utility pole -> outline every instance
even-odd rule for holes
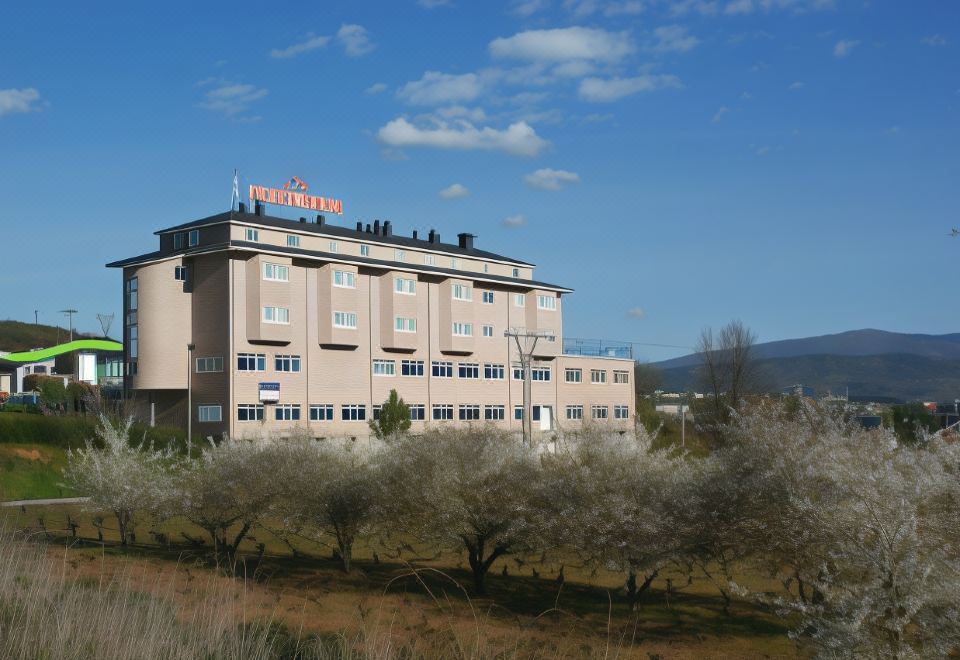
[[[188,355],[188,378],[187,387],[188,391],[187,430],[187,442],[189,447],[192,437],[192,371],[193,363],[192,356],[195,348],[195,344],[191,343],[187,345]]]
[[[35,326],[38,325],[38,310],[34,310],[35,316]]]
[[[74,314],[78,313],[78,310],[72,309],[66,309],[64,310],[60,310],[60,312],[68,316],[69,320],[69,341],[73,342],[73,326],[72,319]]]
[[[556,336],[550,331],[528,331],[523,328],[511,328],[504,332],[504,337],[513,337],[516,343],[520,360],[523,377],[523,412],[522,425],[523,441],[525,445],[532,446],[532,379],[531,370],[532,360],[537,343],[540,338],[552,340]]]

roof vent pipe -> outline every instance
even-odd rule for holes
[[[362,221],[357,221],[356,226],[356,231],[361,232],[363,231],[363,225]]]
[[[321,226],[325,225],[325,216],[319,213],[316,217],[316,224],[317,224]]]
[[[385,221],[383,224],[383,236],[392,236],[392,225],[390,221]]]
[[[440,234],[435,230],[431,229],[428,235],[428,239],[429,243],[434,244],[440,244]]]
[[[374,220],[373,228],[373,232],[376,236],[380,234],[380,223],[379,219]]]
[[[259,201],[255,201],[255,209],[254,211],[255,215],[259,216],[263,216],[264,214],[264,208],[263,204]]]
[[[246,204],[243,202],[239,202],[239,206],[238,209],[239,213],[246,213]]]
[[[473,244],[475,236],[471,234],[467,233],[458,234],[459,243],[459,247],[463,249],[469,250],[473,250]]]
[[[415,240],[418,240],[418,232],[417,230],[413,230],[412,234],[412,238]]]
[[[371,226],[368,222],[366,225],[366,230],[364,230],[368,233],[371,233],[372,231]]]
[[[300,217],[299,220],[300,223],[306,223],[306,218],[304,217]]]

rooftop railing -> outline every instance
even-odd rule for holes
[[[606,357],[628,359],[633,359],[633,351],[632,344],[628,342],[594,339],[570,338],[563,338],[563,355],[575,355],[591,357]]]

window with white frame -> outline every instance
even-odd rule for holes
[[[246,228],[245,233],[245,237],[246,241],[251,242],[259,242],[259,230],[252,228]]]
[[[424,374],[424,360],[401,360],[401,376],[416,377],[422,377]]]
[[[519,278],[520,274],[519,269],[517,268],[513,268],[512,272],[512,276],[515,278]]]
[[[364,244],[360,244],[360,255],[366,257],[370,256],[369,255],[369,251],[370,251],[369,245]]]
[[[333,284],[337,287],[346,288],[356,288],[356,274],[351,271],[338,270],[334,270]]]
[[[517,420],[522,420],[523,418],[523,406],[514,406],[514,419]]]
[[[416,280],[398,277],[395,277],[395,292],[401,294],[414,295],[416,292]]]
[[[551,381],[552,373],[551,367],[531,367],[531,380],[539,382],[547,382]]]
[[[614,418],[623,420],[629,418],[629,407],[624,405],[615,405],[614,408]]]
[[[333,421],[334,417],[334,406],[331,404],[311,404],[309,407],[309,417],[310,421],[316,421],[320,422],[327,421]]]
[[[538,309],[551,311],[555,311],[557,306],[557,300],[556,296],[538,295],[537,300]]]
[[[395,261],[402,262],[406,260],[406,254],[405,250],[395,249]]]
[[[517,307],[525,307],[525,294],[519,293],[514,293],[514,305]]]
[[[288,247],[300,247],[300,237],[296,235],[288,234],[286,238],[286,243]]]
[[[454,284],[452,287],[452,298],[455,300],[468,301],[472,301],[472,290],[469,286],[461,284]]]
[[[460,363],[458,366],[458,377],[466,379],[479,379],[479,364],[475,363]]]
[[[582,383],[582,369],[578,368],[565,368],[565,382],[570,383]]]
[[[223,372],[223,356],[217,356],[215,357],[202,357],[196,359],[196,373],[215,372]]]
[[[173,239],[173,244],[174,250],[178,250],[184,248],[185,237],[185,233],[179,232],[174,234]]]
[[[454,410],[452,404],[434,404],[432,407],[432,419],[436,421],[449,421],[454,419]]]
[[[501,405],[486,405],[484,408],[484,419],[488,421],[503,421],[505,418],[505,406]]]
[[[449,361],[432,361],[432,377],[449,378],[453,378],[453,363]]]
[[[629,384],[629,372],[624,370],[613,370],[613,382],[616,384]]]
[[[289,309],[287,308],[270,306],[264,306],[262,317],[264,323],[273,324],[289,324]]]
[[[489,265],[485,263],[483,265],[483,272],[485,273],[489,273]]]
[[[202,423],[211,422],[222,422],[222,409],[220,405],[198,405],[198,421]]]
[[[460,262],[458,258],[452,257],[451,260],[451,268],[454,269],[459,269],[460,267]]]
[[[333,321],[334,327],[349,329],[357,329],[357,314],[353,312],[333,311]]]
[[[591,369],[591,384],[601,384],[606,383],[606,379],[607,375],[605,370],[595,369]]]
[[[482,302],[485,304],[494,304],[494,291],[483,291],[482,296]]]
[[[452,334],[455,336],[469,337],[473,335],[473,327],[471,323],[453,322],[452,325]]]
[[[289,267],[285,265],[270,263],[263,263],[263,279],[267,281],[289,281]]]
[[[299,355],[277,354],[279,355],[275,355],[275,370],[278,372],[301,372],[301,359]]]
[[[379,421],[381,414],[382,404],[373,404],[371,412],[373,421]]]
[[[484,366],[484,379],[489,380],[503,380],[505,376],[505,368],[503,364],[486,363]]]
[[[345,404],[341,406],[341,421],[366,421],[366,406],[362,404]]]
[[[300,404],[277,404],[274,409],[274,416],[276,421],[300,421]]]
[[[494,337],[494,326],[490,325],[482,325],[482,333],[483,337],[487,337],[490,338]]]
[[[373,362],[373,375],[378,376],[396,376],[396,365],[394,360],[375,359]]]
[[[395,330],[398,332],[405,332],[412,333],[416,332],[416,319],[407,317],[395,317]]]
[[[608,419],[608,407],[604,405],[598,405],[596,404],[591,406],[591,414],[593,419]]]
[[[431,254],[424,254],[423,261],[424,265],[433,266],[435,265],[435,256]]]
[[[583,420],[583,405],[567,405],[566,408],[566,419],[571,420]]]
[[[337,253],[338,251],[338,245],[336,241],[330,241],[328,247],[329,252],[333,253]]]
[[[523,370],[522,365],[514,364],[512,367],[512,376],[513,380],[523,380],[524,378]]]
[[[409,404],[410,416],[410,421],[425,421],[425,404]]]
[[[259,353],[237,353],[237,370],[250,372],[259,371],[265,371],[265,354]]]
[[[190,247],[197,246],[199,242],[199,230],[191,230],[188,235],[188,244]]]
[[[263,421],[264,417],[264,406],[261,404],[238,404],[237,409],[237,421],[242,422]]]
[[[174,272],[175,276],[175,281],[180,281],[187,282],[187,268],[183,266],[175,266]]]
[[[458,410],[458,416],[460,421],[476,421],[480,419],[480,406],[477,404],[460,404]]]

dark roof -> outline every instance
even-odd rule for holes
[[[106,267],[124,267],[175,256],[188,256],[239,248],[288,254],[293,257],[303,256],[336,261],[348,261],[393,270],[412,270],[468,280],[480,280],[501,283],[508,285],[530,289],[540,288],[571,292],[570,288],[539,281],[482,273],[469,272],[439,267],[382,260],[367,257],[326,252],[305,250],[300,248],[243,241],[230,241],[228,242],[201,246],[164,255],[159,252],[153,252],[135,257],[108,263]]]
[[[233,212],[226,212],[156,231],[155,235],[186,230],[200,226],[230,222],[240,222],[281,229],[295,229],[319,234],[393,245],[415,249],[427,249],[466,257],[504,261],[525,266],[533,266],[533,264],[487,251],[474,248],[461,248],[458,244],[430,243],[425,237],[416,239],[410,237],[393,234],[388,236],[327,223],[322,225],[309,221],[302,223],[297,220],[249,213]]]

